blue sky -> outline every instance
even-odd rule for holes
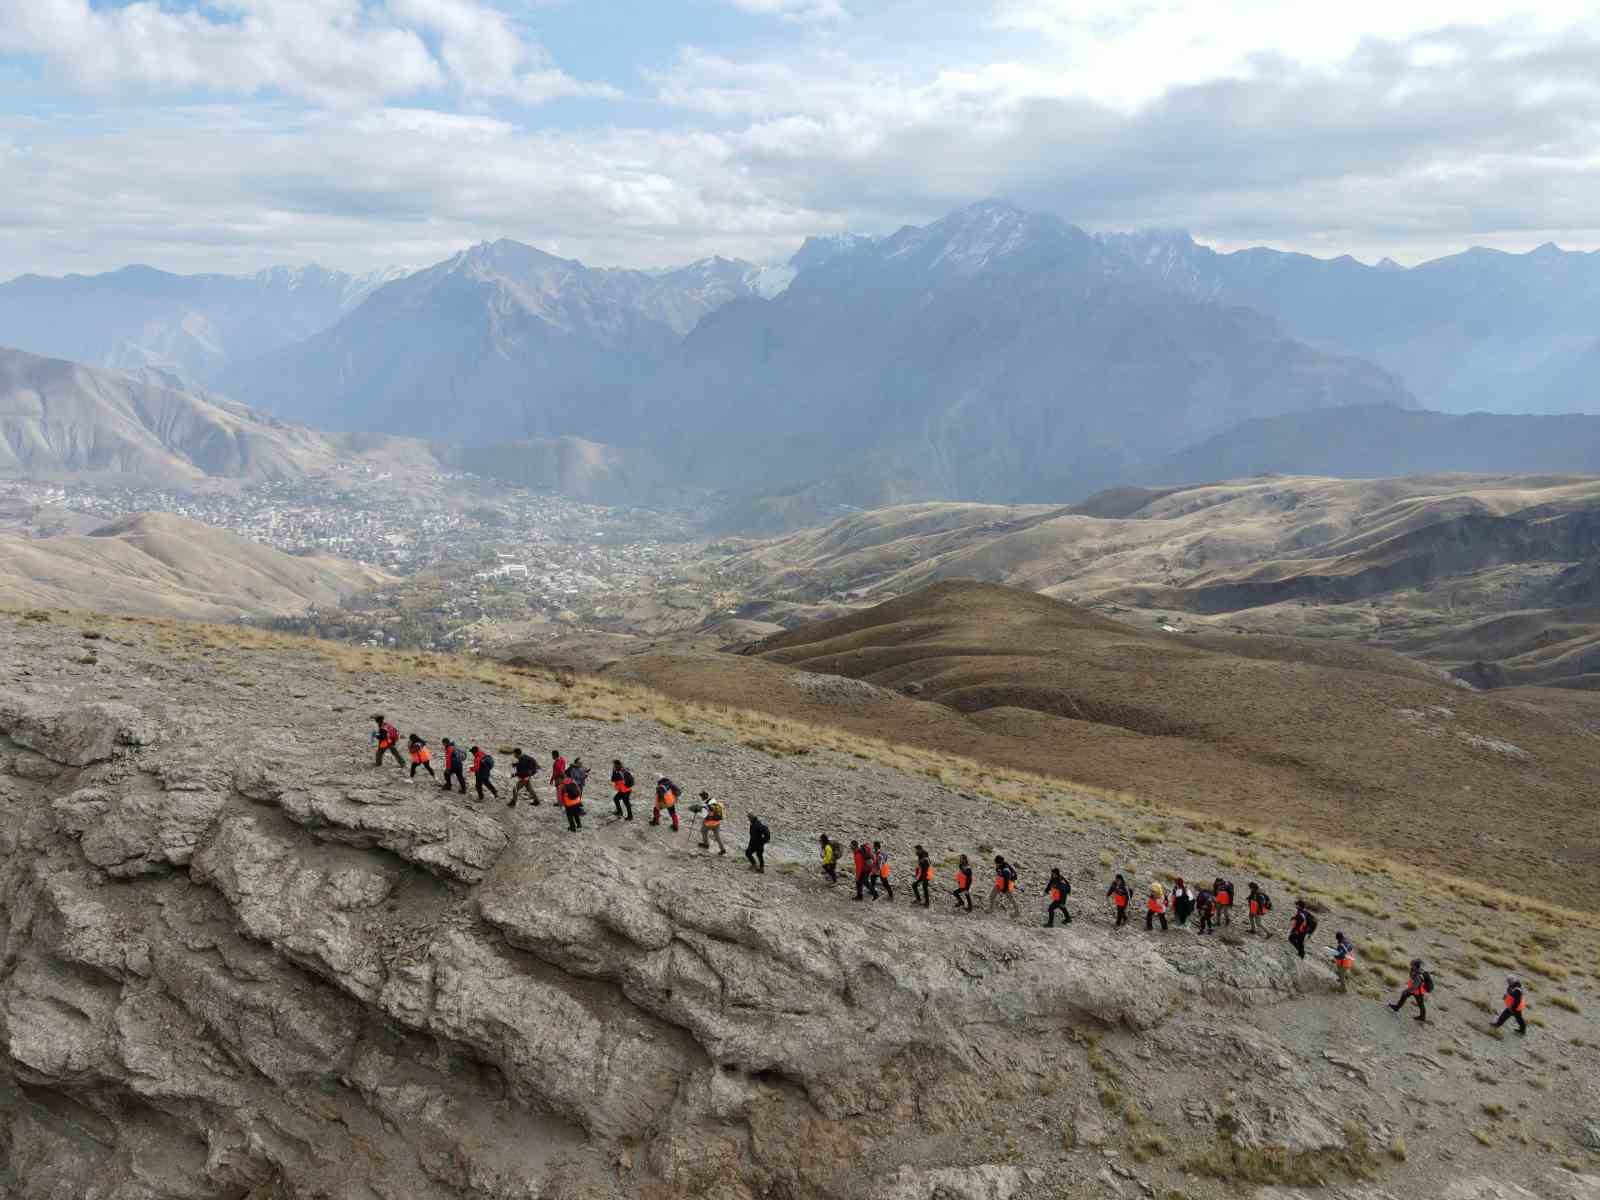
[[[1348,0],[1306,21],[1303,9],[1269,0],[662,0],[627,4],[576,0],[0,0],[0,274],[104,270],[136,260],[176,270],[240,271],[304,260],[350,269],[430,263],[475,240],[509,236],[603,265],[664,266],[712,253],[776,262],[812,233],[888,230],[993,194],[1095,229],[1178,225],[1223,248],[1252,244],[1415,261],[1478,243],[1522,250],[1551,239],[1569,247],[1599,246],[1600,15],[1580,3]]]

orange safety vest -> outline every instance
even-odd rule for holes
[[[1049,895],[1052,901],[1059,903],[1064,900],[1064,895],[1061,888],[1057,886],[1052,886],[1049,891]]]
[[[431,762],[431,754],[426,746],[419,746],[411,751],[411,758],[413,762],[419,764]]]
[[[891,872],[891,865],[888,861],[884,861],[878,865],[878,872],[881,878],[887,880]]]
[[[1334,959],[1335,965],[1345,970],[1352,970],[1355,962],[1353,954]]]
[[[958,867],[956,873],[956,878],[958,886],[958,890],[970,890],[973,877],[973,871],[969,868]]]
[[[1216,904],[1223,906],[1231,906],[1232,902],[1231,892],[1223,891],[1219,891],[1216,896]]]
[[[658,793],[657,803],[661,806],[669,809],[675,807],[678,794],[675,790],[670,789],[663,793]]]
[[[1119,891],[1113,894],[1112,899],[1115,907],[1122,908],[1127,906],[1129,898],[1125,893]]]
[[[720,826],[722,820],[720,816],[715,815],[716,811],[708,807],[703,823],[708,828],[716,828]]]
[[[561,800],[564,807],[575,807],[581,803],[581,796],[575,784],[570,782],[562,789]]]
[[[931,882],[933,875],[933,870],[930,864],[923,864],[919,863],[914,874],[914,878],[923,882]]]
[[[624,793],[630,791],[624,778],[619,777],[613,780],[614,788],[617,793]]]
[[[1151,895],[1147,902],[1147,908],[1149,912],[1158,914],[1164,913],[1165,909],[1164,903],[1161,898]]]
[[[997,873],[995,879],[995,891],[1003,893],[1011,892],[1015,886],[1014,882],[1001,873]]]
[[[1511,993],[1507,993],[1504,998],[1504,1007],[1512,1010],[1518,1013],[1525,1012],[1527,1005],[1527,1001],[1525,993],[1520,997],[1514,999]]]
[[[1259,899],[1255,898],[1251,898],[1248,903],[1249,905],[1249,911],[1251,915],[1256,916],[1263,915],[1263,911],[1260,905]]]

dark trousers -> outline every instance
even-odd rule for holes
[[[475,786],[477,799],[481,801],[485,790],[498,798],[498,793],[492,782],[491,776],[489,772],[480,771],[475,774]]]
[[[383,765],[385,753],[391,755],[398,766],[406,766],[394,744],[377,749],[374,763],[375,767]]]
[[[415,761],[410,764],[409,777],[415,778],[418,768],[420,767],[428,772],[429,776],[436,778],[430,762],[420,761]]]
[[[837,867],[836,863],[825,863],[823,866],[823,872],[830,884],[837,884]]]
[[[1154,921],[1158,919],[1163,931],[1168,930],[1168,923],[1164,912],[1158,912],[1147,909],[1146,920],[1146,925],[1147,931],[1152,931]]]
[[[1423,991],[1407,988],[1396,1003],[1390,1006],[1393,1011],[1400,1011],[1410,999],[1414,998],[1418,1009],[1418,1020],[1426,1020],[1426,1014],[1425,999]]]
[[[879,875],[878,879],[889,901],[893,901],[894,895],[890,879],[886,876]]]
[[[925,907],[930,907],[929,886],[925,880],[914,880],[912,886],[913,902],[919,901]]]
[[[1122,905],[1115,908],[1115,918],[1114,925],[1119,928],[1126,923],[1127,909],[1127,905]]]
[[[758,871],[764,872],[764,844],[752,842],[747,845],[745,856],[750,865]]]
[[[1299,958],[1305,959],[1305,949],[1304,944],[1306,935],[1303,933],[1290,933],[1287,938],[1297,951]]]
[[[1495,1028],[1499,1028],[1509,1019],[1515,1020],[1518,1033],[1526,1034],[1526,1022],[1520,1012],[1508,1007],[1503,1010],[1499,1017],[1493,1024]]]
[[[1174,902],[1174,915],[1175,923],[1180,927],[1186,925],[1192,911],[1192,904],[1187,904],[1181,901]]]
[[[631,792],[627,791],[614,792],[614,804],[616,816],[624,816],[625,811],[625,819],[630,820],[634,819],[631,804]]]
[[[877,899],[877,892],[876,877],[869,872],[864,872],[856,874],[856,900],[862,899],[864,890],[870,893],[873,899]]]
[[[970,897],[970,888],[958,888],[953,890],[952,894],[954,897],[958,908],[964,907],[966,911],[971,912],[973,907]]]
[[[461,794],[465,794],[466,790],[463,766],[459,760],[452,765],[446,768],[442,786],[443,790],[449,790],[452,777],[459,783]]]
[[[1056,913],[1059,911],[1065,923],[1071,923],[1072,919],[1063,900],[1052,900],[1047,910],[1047,926],[1053,927]]]
[[[1200,911],[1197,917],[1197,932],[1201,934],[1214,932],[1213,925],[1213,915],[1208,911]]]
[[[569,831],[578,832],[581,828],[581,805],[577,804],[563,806],[567,820]]]

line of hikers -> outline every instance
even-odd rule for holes
[[[1236,889],[1232,881],[1218,876],[1209,887],[1190,888],[1182,877],[1175,877],[1171,892],[1152,879],[1145,901],[1145,930],[1169,931],[1168,912],[1181,929],[1193,919],[1196,933],[1203,936],[1231,926]],[[891,857],[880,841],[850,841],[856,902],[865,898],[894,900]],[[559,750],[552,750],[548,780],[565,814],[570,832],[581,832],[584,790],[590,771],[577,756],[569,763]],[[449,792],[453,778],[465,796],[464,766],[470,761],[479,803],[486,792],[499,798],[492,780],[494,757],[474,744],[464,755],[450,738],[442,739],[444,778],[440,788]],[[985,911],[1004,908],[1014,920],[1020,915],[1017,897],[1021,890],[1017,869],[999,854],[994,857],[994,883]],[[700,818],[700,849],[709,850],[714,840],[720,856],[727,853],[721,834],[727,807],[703,790],[689,811]],[[1413,959],[1403,993],[1389,1008],[1395,1013],[1414,1001],[1419,1022],[1426,1022],[1426,997],[1433,992],[1433,980],[1420,959]],[[512,752],[514,785],[507,807],[515,807],[521,794],[534,806],[542,804],[534,783],[540,765],[519,747]],[[1058,913],[1064,925],[1073,922],[1066,903],[1073,884],[1055,867],[1041,891],[1048,901],[1043,927],[1053,928]],[[674,834],[682,830],[677,810],[682,789],[665,775],[657,781],[650,825],[659,826],[665,816]],[[613,759],[611,777],[615,817],[632,822],[635,777],[620,759]],[[914,846],[912,901],[929,909],[935,871],[929,852],[920,844]],[[1503,1010],[1492,1028],[1514,1019],[1517,1033],[1525,1035],[1527,1000],[1520,978],[1507,977]],[[1273,908],[1271,896],[1255,882],[1249,882],[1245,899],[1249,932],[1267,935],[1266,918]],[[1316,932],[1317,918],[1303,899],[1297,901],[1286,938],[1304,960],[1307,940]],[[383,714],[374,714],[375,767],[382,767],[386,753],[405,768],[396,747],[401,735]],[[751,812],[745,857],[750,871],[765,872],[764,849],[771,839],[770,828]],[[1355,965],[1355,945],[1341,930],[1327,953],[1345,992]],[[956,909],[971,913],[974,869],[966,853],[959,855],[952,894]],[[1119,872],[1104,893],[1113,905],[1113,928],[1125,927],[1134,892]],[[409,782],[421,768],[436,779],[427,742],[414,733],[407,738],[410,759]],[[838,883],[839,844],[824,833],[820,837],[822,871],[830,886]]]

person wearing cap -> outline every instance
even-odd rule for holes
[[[705,790],[699,793],[701,803],[699,807],[702,813],[700,848],[709,849],[711,840],[715,840],[720,855],[726,855],[726,850],[720,834],[720,828],[725,816],[724,806],[718,801],[712,799]]]
[[[1514,1019],[1516,1023],[1516,1032],[1520,1035],[1525,1035],[1527,1030],[1526,1020],[1523,1015],[1527,1007],[1527,1001],[1521,980],[1513,975],[1507,978],[1502,1012],[1492,1027],[1498,1029],[1509,1019]]]

